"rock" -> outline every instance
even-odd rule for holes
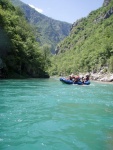
[[[95,80],[105,82],[113,82],[113,74],[105,73],[107,74],[101,74],[100,72],[98,73],[91,74],[90,78],[92,79],[90,80]]]
[[[104,0],[103,6],[105,7],[109,5],[107,4],[109,4],[111,0]]]
[[[104,19],[106,19],[110,17],[113,13],[113,8],[110,8],[106,13],[103,18]]]
[[[106,76],[102,78],[101,77],[100,81],[109,82],[108,77]]]
[[[109,80],[111,82],[113,82],[113,76],[112,74]]]

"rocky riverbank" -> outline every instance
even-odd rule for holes
[[[113,74],[109,73],[101,74],[103,73],[91,73],[90,75],[90,79],[93,80],[105,82],[113,82]]]
[[[113,84],[113,73],[104,73],[101,71],[97,73],[87,73],[90,77],[90,80],[98,81],[103,82],[112,82]],[[79,75],[81,78],[86,76],[86,73],[84,74],[80,73]]]

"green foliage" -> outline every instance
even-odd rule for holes
[[[113,20],[113,13],[109,14],[108,11],[112,8],[113,11],[113,0],[111,0],[108,6],[104,7],[102,7],[96,11],[92,11],[87,18],[83,18],[75,22],[72,27],[70,35],[61,42],[58,45],[58,54],[52,58],[52,67],[50,68],[50,72],[51,74],[55,71],[56,74],[59,74],[64,73],[64,74],[83,72],[89,72],[93,71],[97,72],[103,67],[108,67],[108,70],[113,71]],[[103,17],[108,13],[108,18]]]
[[[7,71],[8,76],[9,76],[16,73],[22,76],[37,77],[44,77],[47,70],[47,66],[49,59],[46,62],[46,66],[45,63],[45,58],[41,51],[39,44],[36,42],[36,38],[34,35],[33,29],[31,27],[27,22],[19,9],[14,7],[8,0],[1,0],[0,3],[0,32],[8,37],[8,41],[10,41],[9,47],[7,47],[6,52],[5,54],[1,54],[1,56],[6,66],[5,68]],[[5,48],[5,44],[3,47],[3,44],[0,50],[2,53]],[[3,40],[7,40],[6,38]]]
[[[110,68],[110,70],[113,74],[113,56],[111,56],[109,62]]]
[[[45,67],[46,69],[50,67],[51,65],[50,56],[51,58],[51,53],[50,49],[51,51],[51,46],[46,44],[42,47],[41,48],[41,49],[44,60]]]

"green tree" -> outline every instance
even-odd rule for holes
[[[5,54],[6,55],[1,55],[2,59],[6,65],[6,68],[5,68],[7,71],[8,77],[13,77],[13,76],[17,77],[17,76],[21,76],[26,77],[24,76],[31,77],[42,77],[46,76],[47,78],[47,74],[46,72],[48,68],[47,67],[49,63],[49,57],[48,60],[45,65],[45,58],[42,52],[38,43],[36,40],[35,34],[33,29],[27,22],[22,14],[19,9],[16,8],[7,0],[4,1],[2,0],[0,2],[0,28],[5,32],[7,36],[10,40],[10,48],[9,46]]]

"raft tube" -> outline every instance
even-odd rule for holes
[[[64,78],[60,78],[60,81],[67,84],[72,84],[85,85],[89,85],[90,83],[90,81],[85,81],[84,83],[80,81],[76,82],[74,82],[71,80]]]

